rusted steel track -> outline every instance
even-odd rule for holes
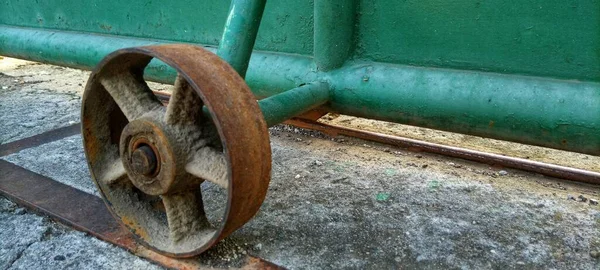
[[[600,173],[591,171],[551,164],[541,162],[489,153],[421,141],[407,138],[354,129],[330,125],[304,119],[296,118],[292,118],[284,123],[302,128],[319,131],[333,137],[341,135],[382,143],[433,153],[449,156],[490,164],[498,165],[538,173],[549,176],[587,183],[600,184]]]
[[[37,146],[60,139],[70,136],[75,135],[80,133],[81,127],[79,123],[56,129],[49,131],[27,138],[13,142],[5,144],[0,145],[0,157],[3,156],[9,155],[13,153],[18,152],[24,149],[33,147]]]
[[[124,248],[136,255],[147,259],[166,267],[176,269],[204,269],[209,267],[194,259],[176,259],[165,256],[150,250],[136,243],[131,233],[117,222],[112,216],[101,199],[28,170],[0,159],[0,193],[13,201],[34,211],[75,229],[88,233],[100,239]],[[248,256],[243,269],[282,269],[281,267],[259,258]]]

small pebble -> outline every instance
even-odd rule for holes
[[[595,250],[590,252],[590,256],[594,258],[599,258],[600,256],[600,252],[599,252]]]
[[[317,160],[316,160],[312,163],[317,166],[321,166],[323,163],[321,161]]]
[[[582,195],[579,195],[578,198],[580,202],[587,202],[588,199]]]
[[[575,197],[569,194],[568,196],[567,194],[567,199],[570,200],[576,201]]]
[[[508,172],[504,170],[501,170],[497,173],[499,173],[499,175],[503,176],[508,175]]]
[[[422,165],[422,168],[427,168],[428,166],[429,165],[426,164]]]
[[[301,176],[302,175],[298,174],[295,176],[295,179],[299,179]]]
[[[589,204],[592,205],[598,205],[598,201],[594,199],[589,199]]]
[[[57,261],[64,261],[66,259],[65,256],[61,255],[58,255],[54,257],[54,260]]]
[[[259,243],[255,245],[254,248],[256,250],[261,250],[262,249],[262,245],[263,244]]]

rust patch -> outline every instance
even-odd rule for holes
[[[133,219],[126,216],[121,216],[121,218],[122,222],[126,224],[133,232],[135,234],[139,237],[147,241],[150,241],[147,231],[134,220]]]
[[[260,258],[254,257],[248,257],[248,260],[246,265],[241,268],[242,269],[248,270],[261,269],[274,270],[285,269],[285,268],[264,260]]]

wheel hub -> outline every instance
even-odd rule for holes
[[[178,165],[175,153],[174,145],[167,134],[158,122],[154,121],[150,118],[143,118],[131,122],[123,129],[120,142],[120,153],[124,167],[133,184],[143,192],[149,195],[161,195],[176,191],[178,187],[185,183],[187,179],[177,178],[177,169],[181,170],[182,165]]]

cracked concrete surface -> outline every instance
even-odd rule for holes
[[[321,134],[283,126],[270,129],[273,154],[273,174],[267,198],[258,215],[238,231],[198,258],[204,263],[216,267],[239,266],[241,257],[248,253],[293,269],[414,269],[600,269],[600,206],[567,198],[581,195],[589,199],[599,199],[597,186],[574,183],[515,170],[490,167],[486,165],[346,138],[329,138]],[[4,199],[0,199],[0,269],[63,268],[103,268],[108,269],[157,267],[122,250],[80,233],[49,222],[44,218],[27,212]],[[60,69],[50,66],[28,64],[13,68],[0,75],[0,97],[1,124],[18,131],[0,131],[0,142],[5,143],[19,137],[21,133],[36,134],[64,124],[66,115],[73,115],[76,122],[79,111],[79,102],[70,102],[72,95],[57,95],[72,87],[78,97],[82,89],[74,87],[85,78],[85,72]],[[80,143],[80,136],[76,135],[51,143],[22,151],[3,158],[18,165],[96,195],[90,181]],[[36,72],[53,79],[43,83],[23,84],[14,81],[13,76],[39,82]],[[31,116],[43,114],[59,115],[55,118],[35,118],[32,129],[19,125]],[[44,106],[32,101],[51,99],[57,96],[61,106]],[[223,205],[208,205],[208,212],[221,212]],[[219,194],[207,191],[206,202],[219,198]],[[7,113],[21,116],[22,120],[3,117]],[[84,254],[73,250],[87,250]]]

